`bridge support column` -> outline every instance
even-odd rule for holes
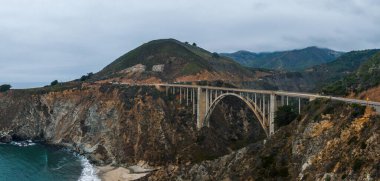
[[[190,101],[193,101],[193,90],[194,92],[193,88],[191,88],[190,93]]]
[[[196,107],[195,94],[195,90],[196,89],[192,88],[192,95],[191,99],[193,104],[193,115],[197,114],[196,113]]]
[[[189,95],[189,92],[187,87],[186,89],[186,106],[188,106],[189,100],[188,101],[189,97],[188,99]]]
[[[206,91],[205,98],[206,100],[205,101],[206,103],[205,110],[206,113],[209,107],[209,90],[208,89],[204,90]]]
[[[281,95],[281,106],[284,106],[284,97],[285,96]]]
[[[270,107],[269,114],[270,112],[269,119],[269,135],[272,135],[274,132],[274,119],[277,106],[276,103],[277,103],[276,96],[275,94],[271,94],[270,97]]]
[[[298,98],[298,111],[300,115],[301,112],[301,98]]]
[[[182,90],[180,86],[179,90],[180,96],[180,104],[182,104]]]
[[[263,101],[262,99],[263,103],[263,108],[262,106],[263,113],[263,117],[266,118],[266,108],[265,99],[265,95],[263,95]]]
[[[201,87],[198,87],[198,90],[197,95],[198,93],[197,100],[197,128],[200,129],[203,127],[204,117],[205,119],[205,114],[207,110],[206,103],[208,97],[207,94],[207,88],[204,93]]]
[[[287,96],[287,102],[286,104],[288,107],[289,103],[289,96]]]
[[[259,104],[259,109],[263,111],[262,106],[262,102],[260,98],[260,96],[258,100]],[[264,118],[264,115],[263,116]]]

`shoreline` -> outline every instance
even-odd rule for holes
[[[71,148],[64,145],[60,145],[50,144],[44,141],[36,140],[37,141],[28,140],[20,141],[16,141],[12,140],[12,141],[5,143],[0,141],[0,145],[9,145],[22,148],[23,147],[27,147],[39,145],[44,147],[48,149],[54,148],[56,150],[61,150],[68,153],[72,154],[77,158],[79,159],[82,168],[81,173],[79,176],[78,181],[90,181],[88,180],[95,181],[101,181],[101,179],[98,173],[97,165],[93,164],[91,164],[89,158],[85,155],[83,155],[79,153]]]
[[[137,165],[128,167],[129,168],[110,166],[112,165],[107,165],[105,166],[95,166],[98,172],[97,173],[98,177],[103,181],[127,181],[139,179],[146,176],[147,175],[152,171],[155,169],[146,169],[142,167]]]

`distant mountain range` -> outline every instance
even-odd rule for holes
[[[61,83],[57,86],[47,86],[42,89],[34,89],[34,91],[56,91],[77,86],[83,83],[112,83],[116,84],[123,83],[137,84],[142,83],[188,83],[204,85],[227,86],[272,90],[296,91],[301,92],[317,92],[328,95],[335,95],[357,97],[364,97],[380,101],[380,49],[353,51],[345,53],[314,47],[296,50],[268,53],[253,53],[241,51],[233,54],[234,56],[241,55],[254,57],[258,61],[249,61],[245,59],[245,64],[262,61],[262,65],[255,68],[241,65],[224,54],[212,53],[195,45],[173,39],[160,39],[148,42],[128,52],[112,62],[100,71],[94,74],[85,75],[78,79],[65,83]]]
[[[327,63],[333,61],[343,54],[343,52],[336,51],[329,49],[323,48],[319,48],[314,46],[302,49],[292,50],[287,51],[269,52],[257,53],[246,51],[240,51],[233,53],[221,53],[222,56],[230,57],[237,62],[245,66],[255,68],[262,68],[275,70],[294,71],[299,71],[313,66],[322,64]]]
[[[357,93],[380,84],[380,77],[377,79],[380,67],[379,58],[379,50],[375,49],[371,50],[353,51],[347,53],[339,52],[333,50],[315,47],[309,47],[304,49],[269,53],[253,53],[244,51],[240,51],[232,54],[221,54],[213,53],[194,45],[173,39],[161,39],[148,42],[123,55],[111,63],[93,76],[92,81],[103,82],[136,83],[184,82],[198,82],[202,81],[231,83],[235,86],[241,86],[259,89],[266,89],[311,92],[322,92],[327,94],[340,95],[347,94],[351,89],[355,89]],[[235,58],[234,62],[229,56]],[[242,66],[247,64],[251,66]],[[236,59],[241,60],[236,62]]]
[[[335,61],[335,63],[329,66],[330,72],[342,72],[342,70],[346,70],[347,75],[340,79],[324,87],[322,91],[327,94],[336,95],[341,95],[358,94],[364,91],[374,88],[380,84],[380,50],[369,50],[363,51],[368,56],[360,56],[358,52],[356,54],[347,54],[343,55],[345,61]],[[376,99],[380,101],[380,89],[375,93],[377,94]],[[358,54],[361,58],[357,58]]]
[[[282,71],[273,71],[273,74],[261,78],[257,81],[252,82],[250,85],[252,88],[265,89],[282,90],[308,92],[318,92],[330,95],[347,95],[352,91],[356,93],[359,93],[364,90],[371,88],[380,84],[379,70],[380,62],[380,50],[376,49],[371,50],[351,51],[340,56],[340,57],[333,61],[319,65],[314,66],[301,71],[292,72]]]

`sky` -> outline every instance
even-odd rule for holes
[[[89,72],[97,72],[120,56],[142,44],[154,39],[173,38],[183,41],[195,42],[200,46],[212,52],[234,52],[240,50],[247,50],[255,52],[263,52],[296,49],[312,46],[325,47],[340,51],[380,48],[380,1],[375,0],[220,0],[41,0],[0,0],[0,84],[9,83],[15,88],[23,88],[47,85],[53,80],[66,81],[76,79]]]

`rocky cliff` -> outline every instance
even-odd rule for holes
[[[153,87],[130,87],[110,85],[92,85],[52,92],[34,91],[13,91],[0,95],[0,128],[2,140],[9,140],[10,135],[15,140],[41,140],[50,144],[63,145],[88,156],[98,164],[106,164],[110,163],[128,165],[135,164],[142,161],[152,166],[162,166],[170,163],[174,164],[191,163],[218,157],[229,153],[234,149],[244,146],[243,142],[249,140],[253,142],[263,137],[263,132],[252,131],[258,127],[257,121],[252,120],[252,114],[239,104],[231,107],[224,103],[216,109],[217,113],[211,121],[217,119],[220,127],[215,131],[196,131],[196,123],[191,104],[187,106],[179,103],[179,95],[170,95],[166,96],[165,92]],[[233,126],[220,126],[220,125],[231,125]]]
[[[365,110],[359,106],[353,105],[348,105],[337,102],[323,101],[319,100],[314,102],[305,110],[305,114],[287,126],[282,128],[273,136],[265,142],[257,142],[232,153],[211,161],[204,161],[200,163],[192,165],[171,166],[156,172],[143,180],[308,180],[312,181],[317,180],[378,180],[380,177],[380,157],[379,153],[380,147],[380,117],[368,108]]]
[[[110,163],[127,166],[142,162],[157,169],[142,180],[329,180],[347,179],[352,180],[377,180],[380,176],[379,154],[380,146],[380,118],[369,109],[364,112],[362,107],[334,102],[319,100],[312,102],[297,119],[287,126],[280,128],[278,132],[264,142],[265,137],[258,123],[251,112],[245,108],[244,104],[232,98],[226,99],[215,111],[210,120],[210,127],[197,131],[191,105],[179,104],[179,97],[171,94],[166,96],[166,92],[154,87],[130,87],[110,85],[92,85],[52,92],[26,91],[13,91],[0,95],[0,140],[7,141],[11,138],[21,140],[30,139],[44,141],[49,144],[63,145],[88,156],[94,163],[101,165]]]

